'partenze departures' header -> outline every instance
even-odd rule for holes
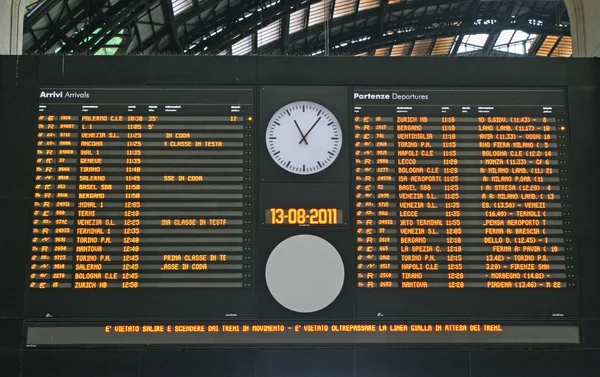
[[[428,100],[429,96],[426,94],[423,95],[419,94],[409,94],[387,93],[378,94],[370,93],[359,93],[355,92],[353,95],[353,99],[370,100],[389,100],[389,99],[402,101],[409,100]]]

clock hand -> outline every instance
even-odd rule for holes
[[[302,132],[297,122],[296,121],[295,119],[294,122],[297,128],[300,133],[300,134],[302,137],[302,138],[299,144],[303,141],[307,144],[307,142],[305,138],[305,136]]]
[[[304,139],[306,143],[307,145],[308,143],[306,142],[306,138],[308,135],[313,129],[317,124],[320,121],[321,117],[319,117],[316,121],[304,136],[303,140]],[[302,140],[298,143],[300,144],[302,141]]]

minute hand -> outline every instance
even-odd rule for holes
[[[303,139],[307,144],[306,138],[308,135],[317,124],[320,121],[321,117],[319,117],[316,121],[311,127],[306,134],[305,133],[303,138],[299,143],[299,145],[302,141]]]

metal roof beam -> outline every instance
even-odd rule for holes
[[[539,35],[534,42],[530,48],[529,52],[528,50],[528,55],[531,56],[536,56],[538,51],[542,46],[546,38],[546,35]]]
[[[278,19],[300,9],[308,8],[313,4],[321,0],[292,0],[290,1],[283,1],[276,5],[258,12],[256,10],[253,15],[240,22],[236,21],[239,17],[234,20],[237,22],[232,22],[228,23],[224,30],[220,32],[218,36],[213,37],[199,43],[189,50],[192,52],[200,52],[207,46],[207,52],[213,52],[221,50],[224,46],[235,43],[250,34]],[[207,28],[208,32],[213,28]]]
[[[80,2],[74,9],[68,12],[66,16],[56,22],[56,27],[61,28],[65,27],[68,30],[74,28],[87,14],[86,10],[90,9],[90,3]],[[33,53],[46,52],[49,48],[60,40],[60,37],[55,34],[52,28],[50,28],[33,44],[27,48],[26,53]]]
[[[110,38],[106,39],[105,36],[114,34],[116,29],[127,23],[122,21],[130,20],[131,16],[137,17],[138,12],[141,10],[140,5],[145,5],[146,0],[128,1],[121,0],[116,4],[108,9],[106,13],[99,7],[95,6],[95,11],[98,16],[88,28],[88,32],[92,32],[101,26],[101,30],[82,44],[82,48],[89,49],[92,53],[97,51],[103,45],[99,42],[104,40],[108,41]],[[102,24],[102,19],[108,19],[110,22]],[[82,43],[82,38],[78,38]],[[152,2],[161,0],[153,0]]]
[[[549,51],[547,56],[550,57],[555,50],[559,45],[563,37],[561,36],[560,36],[555,43],[553,47]]]
[[[465,20],[463,21],[463,25],[467,24],[472,25],[477,18],[481,0],[474,0],[468,10],[466,14]],[[457,39],[456,43],[455,43],[449,56],[456,56],[463,42],[465,34],[461,34]]]
[[[185,11],[181,14],[175,18],[178,24],[181,25],[186,23],[195,17],[201,15],[205,11],[212,8],[217,6],[220,0],[207,0],[206,2],[200,3],[194,2],[196,5]],[[169,33],[170,29],[166,26],[156,32],[150,37],[143,41],[143,43],[137,47],[131,52],[138,53],[143,52],[149,48],[154,44],[158,42],[165,36]],[[169,1],[167,0],[160,0],[163,1]]]
[[[286,52],[286,48],[287,40],[289,36],[290,14],[287,14],[282,17],[281,32],[281,36],[279,40],[281,47],[281,54],[285,54]]]
[[[78,45],[73,42],[61,29],[56,26],[55,22],[54,22],[49,14],[46,14],[47,18],[49,21],[51,27],[54,31],[60,38],[63,42],[73,50],[78,52],[82,51],[81,50]]]
[[[418,2],[402,3],[392,4],[388,5],[388,13],[392,13],[394,12],[415,10],[428,7],[428,6],[441,5],[449,5],[453,4],[464,3],[466,0],[423,0]],[[380,9],[376,8],[372,8],[364,11],[337,18],[330,23],[330,29],[361,19],[367,19],[371,17],[377,17],[380,13]],[[305,31],[296,33],[290,42],[294,42],[306,37],[317,31],[322,32],[322,24],[317,24],[306,29]]]
[[[424,39],[430,39],[436,37],[441,37],[459,34],[467,31],[467,28],[460,26],[453,26],[449,27],[442,27],[431,29],[419,29],[409,32],[393,36],[393,38],[387,37],[378,44],[368,43],[369,41],[361,42],[353,44],[348,44],[347,48],[335,50],[341,54],[351,54],[353,55],[374,47],[381,47],[419,40]],[[470,28],[467,32],[484,32],[489,30],[490,26],[488,25],[478,25]],[[411,51],[407,53],[410,55]]]
[[[459,35],[455,42],[455,43],[449,56],[456,56],[461,45],[464,39],[464,34],[460,34],[462,35]]]
[[[178,35],[178,27],[176,22],[172,5],[170,1],[165,0],[161,0],[161,5],[164,17],[167,22],[169,27],[169,31],[171,35],[172,43],[176,48],[177,52],[183,52],[184,50],[179,40]]]
[[[101,36],[95,44],[90,49],[90,53],[95,53],[99,50],[114,37],[115,34],[135,20],[142,11],[147,7],[152,6],[145,0],[139,0],[134,2],[133,2],[123,14],[124,18],[120,18],[115,22],[109,25],[106,25],[101,32],[97,34]]]
[[[43,17],[47,14],[57,5],[63,0],[47,0],[41,4],[28,18],[26,14],[24,21],[24,28],[32,27]]]
[[[502,30],[501,30],[489,35],[482,49],[483,56],[489,56],[497,42]],[[517,4],[515,3],[512,7],[507,4],[506,8],[504,10],[501,14],[500,19],[502,24],[510,23],[511,16],[515,13],[519,12],[523,6],[523,4]]]
[[[440,15],[429,18],[428,22],[424,22],[419,28],[407,32],[388,35],[378,39],[370,39],[365,41],[354,43],[350,43],[346,46],[333,50],[338,54],[353,54],[365,51],[375,47],[382,47],[391,45],[416,39],[423,39],[441,36],[447,36],[464,34],[493,33],[500,32],[510,26],[510,27],[530,33],[541,34],[552,34],[558,31],[552,27],[546,27],[534,26],[528,23],[526,19],[517,19],[517,23],[510,23],[510,19],[503,23],[496,23],[492,25],[471,25],[465,24],[458,26],[452,25],[452,21],[447,19]],[[367,34],[363,32],[349,31],[351,32],[339,34],[332,37],[331,43],[333,46],[359,38]],[[314,43],[308,44],[300,48],[299,50],[306,53],[314,52],[322,48],[323,41],[319,40]],[[400,22],[395,24],[389,24],[390,28],[399,29],[412,26],[412,24],[401,19]],[[378,25],[371,27],[378,29]],[[435,26],[433,25],[445,25],[445,26]]]
[[[198,47],[201,43],[204,48],[209,40],[199,42],[195,47],[189,49],[189,44],[192,43],[218,27],[224,25],[225,29],[217,37],[226,32],[224,31],[234,29],[238,32],[242,32],[241,28],[237,28],[240,25],[238,19],[242,17],[246,13],[261,5],[261,0],[242,0],[237,6],[233,7],[229,10],[218,15],[215,12],[216,6],[213,10],[214,15],[212,19],[206,20],[190,30],[185,34],[181,36],[182,44],[187,48],[189,53],[195,53],[203,51]],[[261,12],[255,12],[249,19],[255,18],[257,13]],[[247,36],[249,32],[244,35]]]

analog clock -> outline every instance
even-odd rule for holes
[[[266,145],[272,159],[281,167],[291,173],[302,175],[309,175],[323,171],[333,163],[339,154],[342,146],[342,133],[340,125],[333,113],[323,106],[314,102],[300,101],[291,103],[279,109],[269,121],[266,134]]]

